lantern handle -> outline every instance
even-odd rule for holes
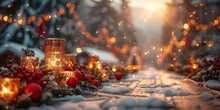
[[[24,56],[35,56],[35,52],[34,51],[27,48],[22,48],[21,50]]]

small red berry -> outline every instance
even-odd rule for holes
[[[94,86],[99,87],[99,81],[97,80],[93,80],[92,83]]]
[[[77,80],[81,80],[83,76],[81,72],[79,71],[75,71],[74,74]]]
[[[46,75],[48,74],[48,70],[44,70],[46,69],[42,70],[42,72],[45,76]]]
[[[25,73],[24,75],[26,76],[24,77],[28,79],[31,75],[30,73]]]
[[[116,72],[118,73],[115,73],[115,77],[118,81],[119,80],[122,78],[122,74],[120,72]]]
[[[34,81],[32,77],[29,77],[27,81],[28,84],[35,82]]]
[[[20,78],[21,80],[25,77],[24,76],[22,73],[18,73],[17,76],[17,78]]]
[[[63,69],[65,71],[73,71],[72,67],[68,66],[64,66]]]
[[[94,76],[93,75],[89,75],[88,74],[87,79],[92,82],[94,80]]]
[[[16,71],[18,72],[22,72],[23,70],[24,69],[20,66],[18,67],[17,67]]]

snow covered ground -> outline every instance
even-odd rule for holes
[[[95,96],[90,96],[88,97],[80,95],[67,96],[63,98],[59,99],[53,99],[53,101],[58,102],[58,105],[53,105],[49,106],[43,105],[40,107],[32,107],[28,109],[31,110],[88,110],[134,110],[132,109],[139,110],[172,109],[172,108],[183,109],[194,109],[201,108],[201,110],[209,108],[210,109],[217,109],[212,106],[211,107],[209,103],[215,103],[215,105],[220,107],[220,103],[219,96],[203,89],[200,90],[201,86],[184,83],[184,77],[173,73],[169,73],[164,71],[159,71],[153,68],[148,69],[143,71],[140,71],[136,74],[129,74],[126,78],[119,81],[111,81],[111,83],[105,84],[99,89]],[[207,87],[219,87],[218,82],[212,81],[208,81],[206,84]],[[208,103],[205,101],[210,101]]]

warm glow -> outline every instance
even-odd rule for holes
[[[83,52],[82,51],[82,49],[80,48],[76,48],[76,52],[79,53]]]
[[[198,64],[193,64],[192,67],[193,69],[197,69],[198,68]]]
[[[19,85],[20,79],[18,78],[0,78],[0,100],[4,101],[8,104],[11,104],[15,102],[16,100],[16,98],[19,92]]]
[[[3,19],[4,21],[8,21],[8,16],[4,16]]]
[[[20,26],[23,22],[22,18],[21,20],[20,18],[18,21],[18,24],[20,24]]]
[[[189,28],[189,24],[188,23],[184,23],[183,28],[186,30],[190,29]]]
[[[116,42],[116,38],[114,37],[112,37],[110,41],[112,42],[110,43],[115,43]]]

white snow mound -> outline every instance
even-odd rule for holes
[[[120,94],[129,92],[132,90],[130,88],[121,86],[117,87],[111,86],[104,86],[100,91],[104,93],[109,93],[116,94]]]
[[[205,84],[208,88],[218,90],[220,90],[220,81],[216,80],[208,80]]]

